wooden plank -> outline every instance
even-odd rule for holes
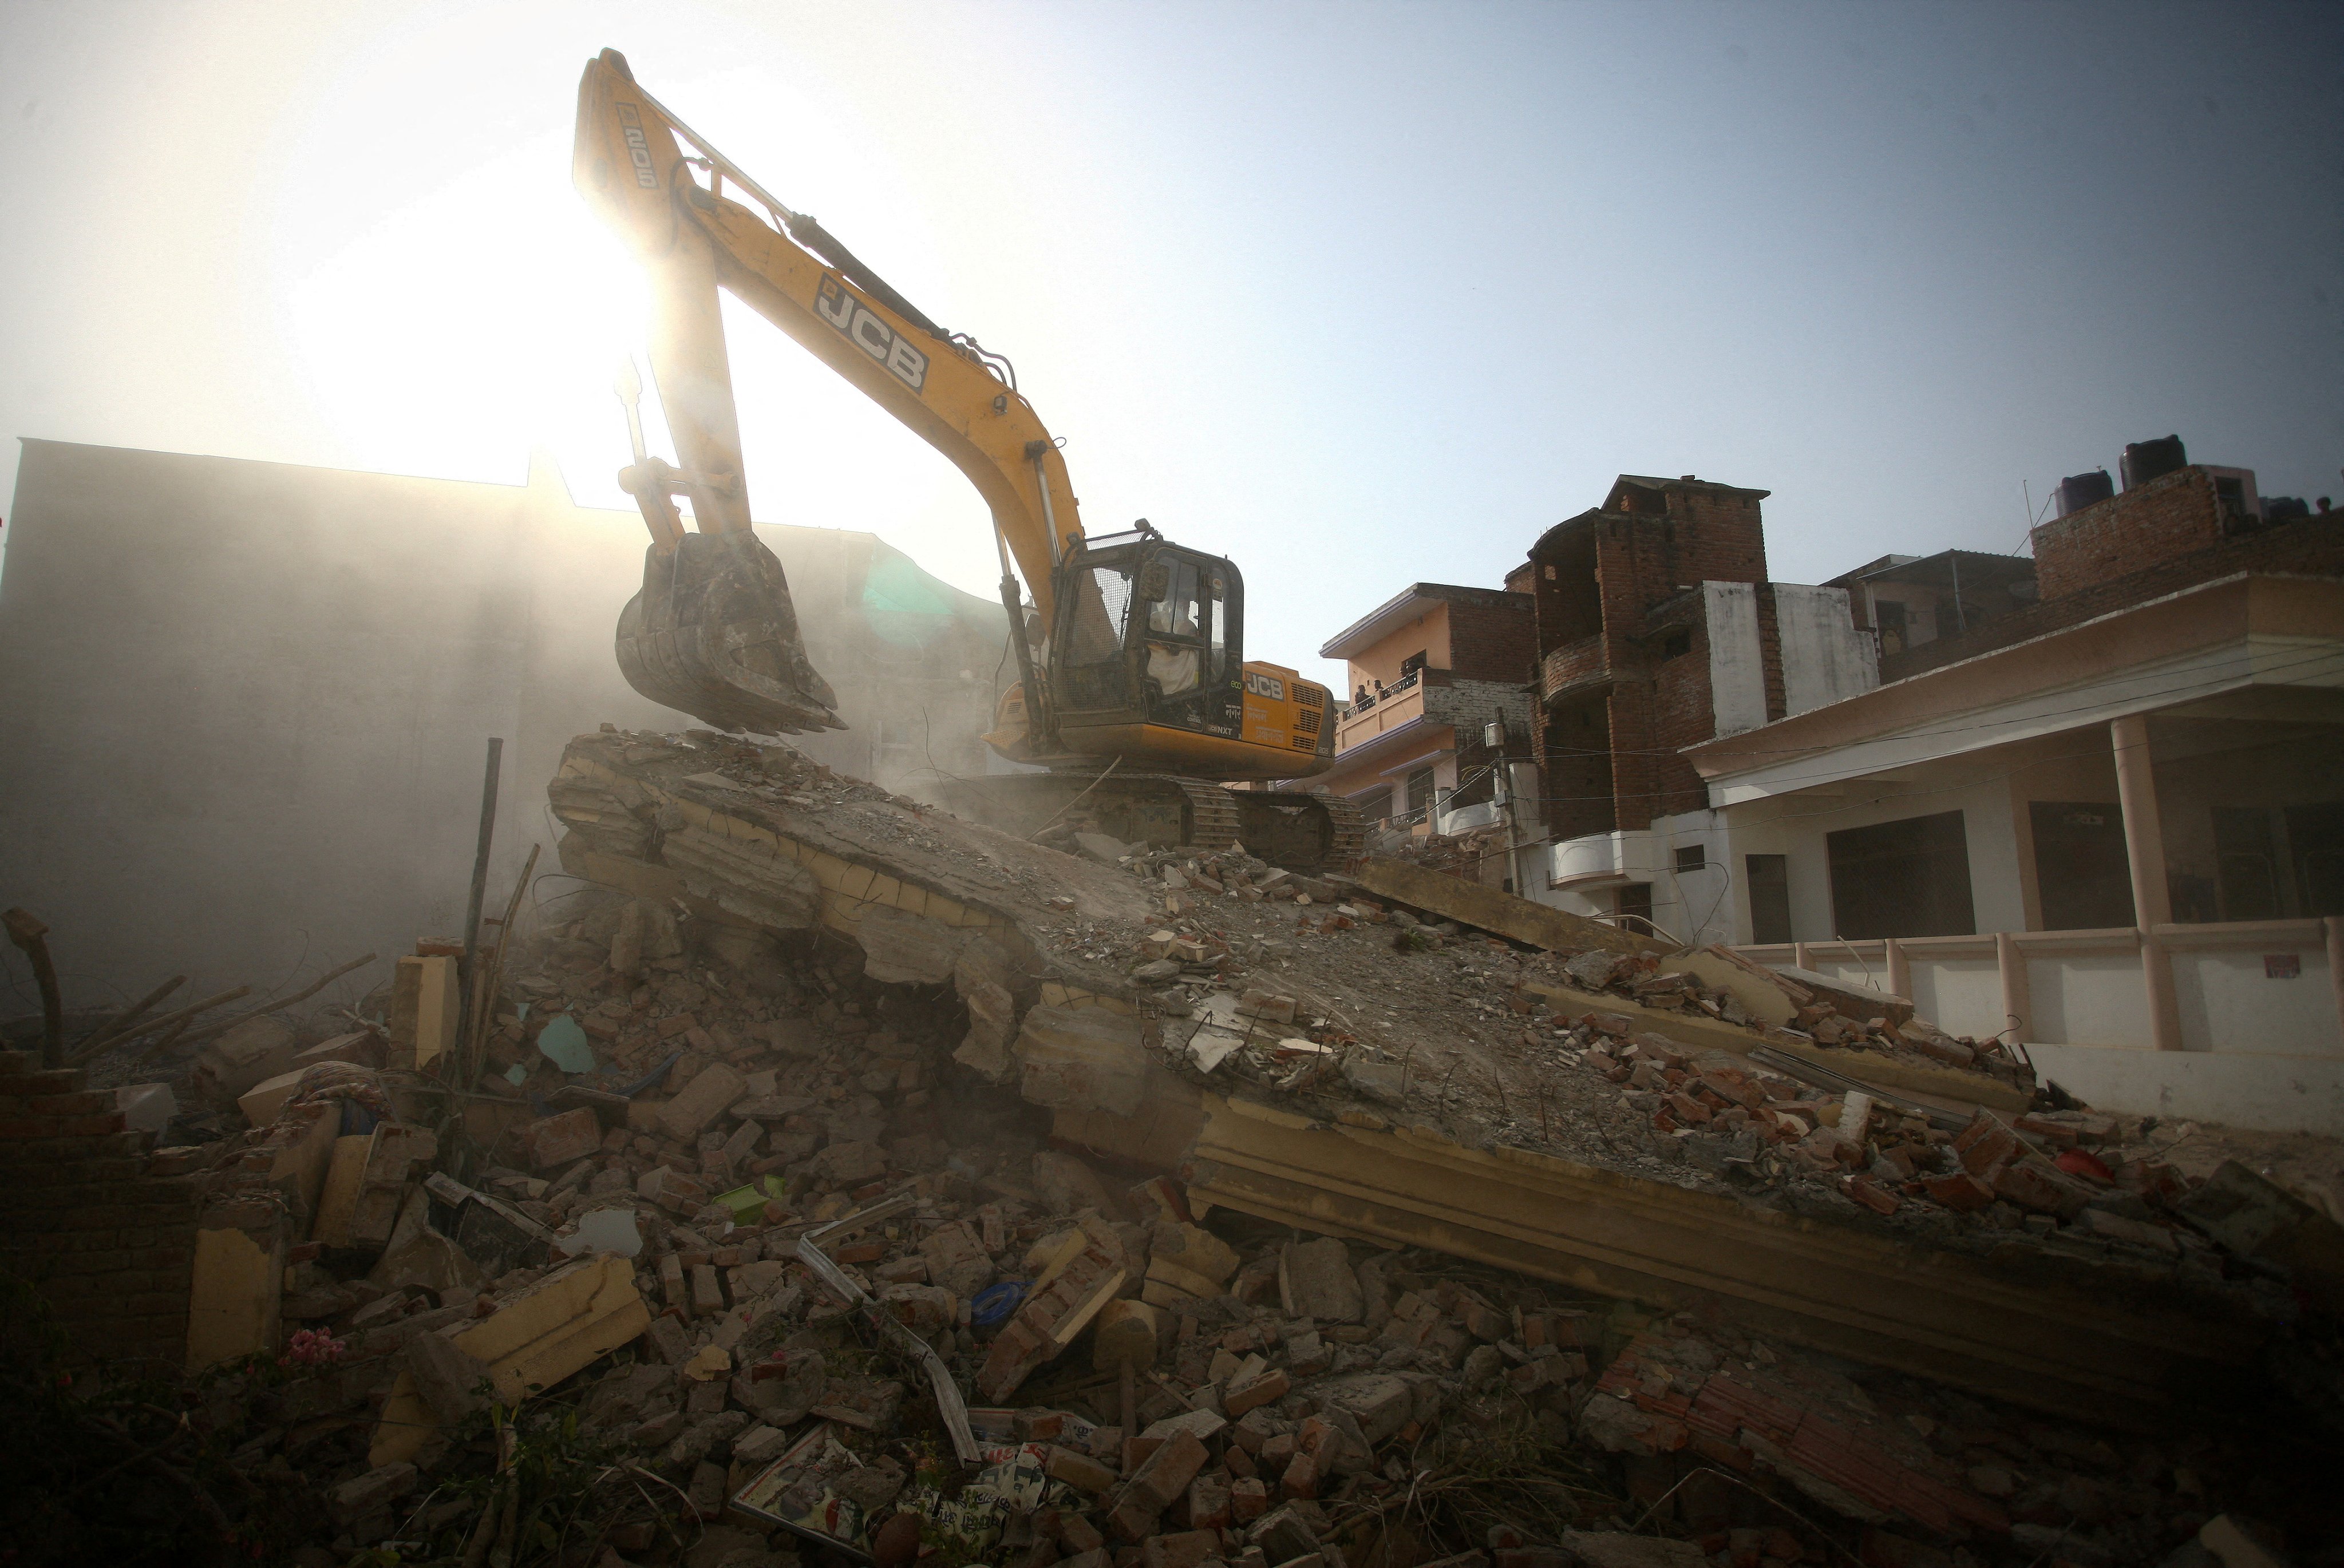
[[[1601,1294],[1635,1299],[1670,1311],[1720,1312],[1755,1332],[2095,1424],[2170,1425],[2173,1403],[2233,1381],[2257,1356],[2261,1330],[2226,1300],[2196,1294],[2168,1274],[2013,1245],[1987,1258],[1933,1250],[1921,1238],[1884,1236],[1512,1148],[1468,1149],[1420,1128],[1384,1131],[1322,1123],[1281,1109],[1207,1096],[1188,1190],[1192,1205],[1221,1204],[1279,1223],[1445,1251]]]
[[[2029,1109],[2030,1098],[2000,1080],[1982,1073],[1896,1060],[1874,1051],[1834,1050],[1774,1034],[1766,1036],[1723,1020],[1671,1010],[1654,1009],[1626,999],[1534,980],[1523,982],[1522,990],[1545,1000],[1555,1012],[1575,1017],[1596,1010],[1630,1017],[1636,1030],[1655,1032],[1694,1050],[1721,1050],[1744,1056],[1762,1047],[1820,1065],[1882,1087],[1942,1101],[2016,1113]]]
[[[1617,952],[1662,954],[1674,950],[1673,944],[1635,936],[1609,924],[1529,900],[1503,891],[1386,857],[1369,857],[1351,878],[1366,890],[1469,926],[1549,950],[1569,953],[1596,949]]]

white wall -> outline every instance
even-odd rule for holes
[[[1754,586],[1745,583],[1706,581],[1702,582],[1714,734],[1723,738],[1759,728],[1767,723],[1763,658]]]
[[[2023,885],[2020,881],[2013,805],[2007,782],[1980,765],[1958,761],[1906,769],[1896,784],[1839,785],[1750,801],[1705,815],[1724,819],[1712,853],[1728,857],[1736,891],[1727,906],[1734,911],[1733,940],[1747,942],[1751,930],[1743,858],[1753,852],[1787,857],[1793,938],[1816,943],[1837,936],[1829,875],[1828,835],[1834,831],[1955,810],[1962,810],[1976,930],[2026,930]]]
[[[1872,689],[1878,685],[1877,654],[1873,636],[1854,627],[1846,591],[1843,588],[1777,583],[1771,585],[1775,601],[1787,715],[1796,715]]]

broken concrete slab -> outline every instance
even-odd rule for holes
[[[1038,1105],[1131,1116],[1138,1111],[1147,1095],[1152,1060],[1145,1048],[1143,1026],[1137,1017],[1100,1008],[1037,1006],[1028,1010],[1012,1051],[1022,1069],[1021,1093]]]
[[[2018,1404],[2098,1422],[2152,1423],[2182,1390],[2210,1385],[2252,1360],[2264,1334],[2230,1298],[2195,1292],[2175,1279],[2132,1279],[2114,1290],[2100,1265],[2025,1251],[1985,1259],[1894,1241],[1518,1149],[1462,1147],[1426,1129],[1383,1130],[1320,1123],[1273,1106],[1207,1095],[1207,1124],[1195,1150],[1190,1206],[1225,1205],[1281,1223],[1443,1251],[1590,1291],[1682,1309],[1725,1310],[1749,1327],[1849,1358],[1909,1372]]]
[[[278,1342],[287,1234],[281,1212],[273,1203],[248,1201],[207,1211],[196,1233],[187,1342],[187,1369],[192,1372],[255,1353],[274,1352]]]
[[[1381,856],[1369,856],[1353,874],[1352,880],[1371,892],[1484,930],[1556,951],[1575,952],[1591,949],[1625,953],[1670,951],[1670,944],[1631,935],[1620,928],[1531,901],[1481,884]]]
[[[307,1068],[298,1066],[258,1082],[237,1098],[236,1105],[248,1125],[261,1128],[270,1124],[297,1091]]]
[[[191,1097],[224,1110],[260,1082],[288,1070],[300,1044],[295,1026],[271,1014],[249,1019],[226,1030],[197,1054],[188,1080]]]
[[[489,1365],[462,1349],[442,1332],[424,1332],[409,1338],[403,1352],[408,1373],[414,1382],[418,1394],[442,1423],[454,1425],[480,1405],[480,1385],[490,1379]]]
[[[636,1287],[632,1264],[627,1259],[604,1255],[570,1263],[502,1302],[496,1312],[449,1336],[455,1349],[485,1364],[498,1400],[515,1404],[534,1389],[548,1387],[645,1332],[652,1317]],[[378,1465],[414,1458],[439,1428],[439,1420],[409,1372],[402,1372],[389,1394],[369,1452],[369,1462]]]
[[[1543,1000],[1557,1013],[1571,1016],[1597,1013],[1625,1016],[1628,1033],[1654,1032],[1696,1050],[1721,1050],[1743,1057],[1762,1048],[1877,1085],[1947,1104],[2020,1112],[2031,1103],[2030,1096],[2001,1080],[1982,1073],[1891,1059],[1875,1051],[1851,1053],[1787,1038],[1780,1031],[1763,1034],[1725,1021],[1679,1010],[1650,1007],[1612,994],[1587,991],[1540,980],[1525,982],[1524,991]]]
[[[2235,1160],[2223,1162],[2203,1186],[2185,1199],[2177,1211],[2187,1222],[2239,1255],[2266,1260],[2289,1269],[2311,1295],[2332,1310],[2344,1308],[2344,1228],[2299,1198]]]
[[[461,1004],[458,976],[458,959],[446,956],[408,956],[397,960],[388,1020],[389,1038],[386,1064],[394,1069],[414,1070],[425,1068],[453,1049],[460,1024]]]
[[[1359,1322],[1363,1312],[1363,1297],[1344,1242],[1333,1236],[1305,1242],[1288,1242],[1281,1255],[1279,1281],[1288,1315],[1330,1322]]]
[[[866,910],[858,924],[858,937],[865,955],[864,971],[870,978],[890,983],[937,984],[953,979],[962,951],[978,933],[975,928],[955,925],[883,903]]]
[[[709,1066],[692,1080],[679,1093],[658,1108],[657,1118],[660,1128],[668,1136],[687,1144],[732,1103],[741,1098],[748,1088],[744,1077],[721,1061]]]

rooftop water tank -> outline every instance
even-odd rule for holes
[[[2187,460],[2183,442],[2177,434],[2163,438],[2126,445],[2121,457],[2120,468],[2124,489],[2129,490],[2187,466]]]
[[[2101,501],[2111,498],[2115,493],[2114,483],[2105,468],[2084,474],[2068,477],[2060,481],[2056,492],[2056,516],[2063,518]]]

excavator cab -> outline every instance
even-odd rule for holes
[[[1070,541],[1054,577],[1059,611],[1050,660],[1056,721],[1065,730],[1140,724],[1236,739],[1243,719],[1241,577],[1230,561],[1172,544],[1142,521],[1131,530]]]

